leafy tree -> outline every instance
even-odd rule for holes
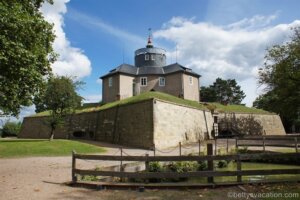
[[[45,110],[50,111],[50,115],[47,122],[51,129],[50,136],[50,140],[52,140],[54,136],[55,129],[64,123],[64,118],[68,115],[74,113],[75,109],[81,105],[82,97],[78,95],[76,91],[79,86],[83,84],[83,82],[74,81],[72,78],[61,76],[63,77],[57,77],[51,78],[47,84],[44,95],[39,99],[39,106]]]
[[[215,82],[211,85],[208,87],[201,87],[201,101],[208,102],[216,102],[232,104],[240,104],[245,97],[245,95],[241,88],[234,79],[222,80],[224,79],[218,78],[217,78]]]
[[[21,128],[21,122],[13,122],[7,121],[4,125],[2,131],[2,137],[15,136],[17,136]]]
[[[52,44],[54,40],[55,36],[53,32],[53,25],[46,22],[39,9],[45,0],[31,0],[22,1],[18,0],[0,0],[0,110],[2,110],[3,114],[10,114],[17,116],[20,110],[21,106],[27,106],[32,105],[33,97],[38,95],[42,85],[46,81],[45,78],[52,74],[50,64],[55,61],[56,55],[53,51]],[[53,0],[46,0],[51,4]]]
[[[263,95],[256,99],[254,106],[278,113],[282,118],[285,124],[286,128],[292,125],[300,125],[300,55],[300,27],[298,27],[293,29],[294,33],[289,42],[279,45],[275,45],[268,49],[265,58],[265,62],[263,67],[259,71],[259,83],[266,86],[267,93]]]

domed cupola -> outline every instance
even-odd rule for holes
[[[149,35],[147,43],[146,48],[142,48],[135,51],[135,66],[138,67],[143,67],[147,66],[152,67],[162,67],[166,65],[166,52],[164,49],[155,47],[153,46],[152,41],[151,33],[149,33]]]

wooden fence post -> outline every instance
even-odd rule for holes
[[[217,140],[216,137],[214,143],[215,143],[214,147],[215,145],[214,154],[215,155],[217,155]]]
[[[199,152],[199,157],[201,154],[201,142],[202,141],[198,140],[198,144]]]
[[[226,144],[226,152],[228,156],[229,148],[229,142],[227,137]]]
[[[236,136],[235,141],[235,148],[237,152],[238,149],[238,138]]]
[[[123,158],[122,160],[123,154],[123,150],[121,146],[120,150],[121,154],[120,165],[120,171],[123,171],[123,161],[122,163]]]
[[[154,158],[156,155],[156,148],[154,143],[153,145],[153,152]]]
[[[72,182],[75,183],[76,183],[77,179],[76,174],[75,176],[76,162],[76,156],[75,155],[76,153],[74,149],[72,152]]]
[[[181,142],[179,142],[179,155],[181,156],[182,155],[181,146]]]
[[[296,136],[295,138],[295,148],[297,154],[298,152],[298,141]]]
[[[265,136],[263,136],[263,152],[265,152]]]
[[[213,144],[209,143],[208,145],[207,143],[207,155],[209,156],[213,156]],[[208,171],[214,171],[213,160],[208,160]],[[207,179],[208,183],[213,183],[214,181],[214,177],[208,177]]]
[[[237,172],[240,173],[241,171],[241,163],[240,156],[239,154],[236,161],[237,165]],[[242,177],[243,176],[239,175],[237,177],[237,182],[242,182]]]
[[[145,164],[145,168],[146,172],[149,172],[149,158],[148,160],[149,154],[147,154],[149,153],[145,154],[146,159]]]

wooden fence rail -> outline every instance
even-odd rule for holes
[[[298,147],[300,139],[299,135],[294,137],[290,136],[254,136],[250,137],[236,138],[236,148],[238,148],[240,146],[247,146],[252,147],[250,146],[257,147],[263,147],[264,152],[266,146],[275,147],[288,147],[295,148],[295,152],[298,152]]]
[[[267,175],[290,174],[300,174],[300,168],[298,169],[293,168],[289,169],[273,169],[263,170],[259,169],[255,170],[242,170],[242,161],[265,159],[291,158],[300,159],[300,153],[270,153],[248,154],[226,155],[212,155],[212,144],[207,144],[208,154],[210,155],[202,156],[149,156],[147,153],[146,156],[122,156],[100,155],[88,155],[78,154],[73,151],[72,160],[72,179],[75,184],[77,180],[77,175],[109,176],[113,177],[146,179],[153,178],[172,178],[207,177],[208,183],[214,183],[214,177],[223,176],[237,176],[237,183],[242,183],[242,176],[257,175]],[[144,162],[146,171],[142,172],[124,172],[121,166],[120,171],[105,171],[78,169],[76,167],[76,159],[90,160],[117,161],[123,162],[124,161],[133,161]],[[150,162],[156,162],[156,161],[160,162],[181,161],[208,161],[208,171],[198,171],[178,173],[174,172],[148,172]],[[229,161],[232,160],[236,162],[237,164],[236,170],[232,171],[215,171],[213,165],[213,161],[217,160],[225,160]],[[300,176],[296,178],[298,178],[298,182],[300,180]]]

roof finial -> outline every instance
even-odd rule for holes
[[[148,28],[149,33],[148,38],[147,46],[145,47],[149,48],[152,48],[153,47],[152,40],[152,32],[151,28]]]

